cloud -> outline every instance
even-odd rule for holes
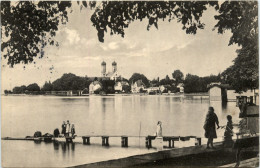
[[[65,28],[64,31],[66,32],[67,36],[67,40],[68,40],[70,45],[72,45],[76,44],[80,41],[80,37],[78,32],[76,30],[72,29]]]
[[[193,43],[194,40],[190,40],[190,41],[182,43],[181,45],[177,45],[177,49],[181,49],[185,48],[192,43]]]
[[[119,47],[117,42],[110,42],[108,45],[108,47],[112,50],[118,49]]]

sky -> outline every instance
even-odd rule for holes
[[[65,25],[60,25],[55,40],[59,42],[59,47],[53,46],[47,46],[45,49],[45,54],[43,59],[36,59],[36,64],[31,64],[27,65],[23,68],[24,65],[16,65],[12,68],[5,66],[1,68],[2,76],[2,90],[7,89],[11,89],[16,86],[27,85],[34,83],[38,83],[40,87],[47,81],[53,81],[60,77],[65,73],[73,73],[79,76],[87,76],[92,77],[101,75],[101,61],[107,62],[107,72],[112,70],[112,62],[116,60],[118,67],[118,73],[125,78],[130,78],[133,73],[141,73],[151,80],[158,77],[163,78],[168,74],[171,79],[173,71],[178,69],[182,71],[185,75],[189,73],[200,76],[215,75],[222,72],[228,67],[233,64],[233,60],[237,56],[236,50],[240,48],[236,45],[228,46],[231,34],[228,30],[223,34],[218,34],[216,30],[212,31],[217,22],[214,18],[215,10],[211,8],[204,12],[201,20],[206,24],[204,30],[199,29],[195,35],[187,35],[182,29],[182,25],[175,20],[170,22],[166,21],[158,21],[158,31],[154,26],[147,31],[148,20],[138,21],[131,23],[129,27],[125,29],[125,38],[118,35],[110,35],[110,33],[105,34],[104,43],[98,42],[97,32],[90,20],[93,10],[87,9],[80,9],[76,2],[73,2],[72,12],[69,15],[69,22]],[[6,65],[6,61],[2,59],[2,65]]]

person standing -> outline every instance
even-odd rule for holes
[[[75,134],[75,129],[74,124],[72,124],[71,129],[71,133],[73,138]]]
[[[69,137],[70,129],[70,125],[69,120],[67,120],[66,129],[66,136]]]
[[[228,146],[233,144],[232,138],[233,134],[233,126],[232,117],[233,116],[229,115],[227,117],[227,123],[226,128],[224,134],[224,139],[223,146]]]
[[[206,119],[204,125],[205,133],[205,137],[208,138],[207,147],[207,149],[211,148],[209,146],[210,144],[212,148],[215,149],[215,147],[213,145],[213,139],[216,138],[217,138],[216,129],[216,125],[217,125],[219,129],[219,123],[217,115],[214,113],[214,109],[213,107],[209,107],[208,114],[207,112]]]
[[[66,131],[66,124],[64,120],[62,126],[62,130],[61,135],[62,133],[65,137]]]
[[[161,121],[158,121],[157,126],[156,136],[158,137],[162,137],[162,125],[161,127],[162,123]]]

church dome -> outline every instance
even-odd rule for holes
[[[101,64],[102,65],[106,65],[106,62],[103,61]]]
[[[118,64],[114,61],[112,64],[113,66]]]

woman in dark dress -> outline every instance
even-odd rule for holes
[[[66,129],[66,125],[65,121],[63,121],[62,128],[62,132],[61,132],[65,137]]]
[[[219,123],[217,115],[214,113],[214,109],[213,107],[209,107],[209,108],[206,118],[204,125],[205,133],[205,137],[208,138],[207,147],[208,150],[210,144],[212,148],[214,148],[213,143],[213,139],[216,138],[217,138],[216,129],[215,125],[217,125],[219,129]]]

